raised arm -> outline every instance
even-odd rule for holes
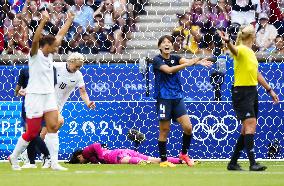
[[[30,55],[31,56],[33,56],[37,54],[39,47],[39,42],[41,37],[41,33],[45,25],[49,19],[50,18],[48,12],[46,11],[42,13],[42,19],[34,35],[31,48]]]
[[[229,49],[234,56],[237,56],[238,55],[238,51],[237,47],[230,42],[230,39],[228,34],[222,31],[220,31],[218,30],[217,32],[221,38],[227,45]]]
[[[64,37],[68,31],[70,27],[71,26],[73,21],[75,17],[75,14],[73,12],[69,12],[68,14],[68,18],[64,25],[62,27],[59,31],[56,36],[56,42],[58,46],[62,44],[61,43]]]
[[[212,66],[212,62],[205,59],[200,60],[200,58],[196,58],[192,59],[181,58],[179,62],[179,65],[173,66],[171,67],[167,65],[162,65],[160,66],[160,70],[168,74],[176,73],[177,72],[184,69],[185,68],[189,66],[195,65],[199,65],[198,64],[206,67],[210,67]]]
[[[259,84],[266,89],[266,92],[271,96],[274,103],[274,104],[279,103],[279,99],[275,92],[274,91],[267,82],[260,72],[258,72],[257,77]]]
[[[187,62],[186,64],[185,62],[184,64],[182,64],[174,66],[171,67],[165,64],[166,65],[161,65],[159,69],[160,70],[164,72],[165,73],[170,74],[178,72],[178,71],[182,70],[188,66]]]
[[[86,90],[85,86],[83,86],[79,88],[80,95],[82,99],[88,107],[88,108],[93,109],[95,108],[95,103],[92,101],[90,101],[89,97]]]

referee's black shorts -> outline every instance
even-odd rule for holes
[[[237,87],[232,87],[232,97],[233,107],[237,116],[238,119],[242,121],[249,118],[257,118],[258,112],[258,96],[257,87],[255,86],[235,86]]]

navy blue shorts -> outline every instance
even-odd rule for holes
[[[163,99],[159,98],[157,99],[156,108],[157,112],[159,121],[162,120],[169,120],[174,119],[172,120],[176,121],[176,119],[184,115],[187,115],[187,110],[184,101],[184,99]]]

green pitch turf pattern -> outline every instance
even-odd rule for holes
[[[201,162],[201,164],[197,165],[193,168],[188,167],[184,165],[180,165],[175,168],[161,168],[156,164],[141,166],[143,165],[93,165],[89,164],[85,165],[63,165],[69,168],[69,171],[59,172],[53,171],[50,169],[46,170],[42,170],[39,165],[37,169],[33,169],[18,171],[12,171],[10,167],[9,163],[0,163],[0,186],[284,186],[284,162],[262,162],[269,167],[265,172],[252,172],[248,171],[248,162],[241,162],[241,164],[247,171],[237,172],[230,172],[226,170],[226,162]]]

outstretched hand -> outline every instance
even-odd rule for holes
[[[41,14],[43,20],[48,21],[50,19],[50,15],[49,15],[48,11],[43,11]]]
[[[72,19],[72,21],[75,17],[75,13],[73,11],[69,11],[68,14],[68,19]]]
[[[217,32],[223,41],[228,42],[230,41],[229,35],[225,32],[223,31],[217,30]]]
[[[206,59],[208,58],[204,58],[204,59],[198,61],[197,64],[201,65],[207,68],[208,68],[212,67],[213,63],[210,61]]]

